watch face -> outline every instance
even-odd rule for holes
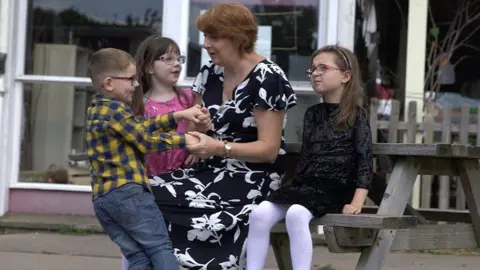
[[[225,147],[226,150],[231,150],[231,145],[230,144],[226,144]]]

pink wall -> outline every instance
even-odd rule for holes
[[[55,191],[32,189],[10,189],[9,196],[9,212],[18,213],[58,214],[65,215],[94,215],[91,197],[92,196],[90,192],[61,191]]]

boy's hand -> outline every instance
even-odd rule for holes
[[[195,136],[193,136],[189,134],[185,134],[185,139],[186,147],[189,148],[193,146],[198,144],[200,141],[200,139]]]
[[[177,123],[183,120],[186,120],[194,122],[195,124],[200,123],[200,121],[199,117],[205,114],[201,109],[201,105],[196,105],[186,110],[178,111],[173,113],[174,118]]]
[[[342,212],[344,214],[360,214],[361,212],[362,207],[357,205],[351,204],[346,204],[343,209]]]

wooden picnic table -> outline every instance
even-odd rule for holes
[[[393,167],[389,180],[383,192],[376,194],[383,190],[378,180],[373,182],[372,186],[381,187],[369,192],[369,197],[379,205],[376,216],[392,218],[396,217],[405,224],[411,224],[411,226],[385,226],[383,221],[370,225],[360,222],[361,218],[365,222],[364,214],[349,218],[351,224],[347,226],[332,221],[335,215],[327,215],[333,217],[313,220],[313,224],[318,225],[325,224],[324,229],[327,244],[331,252],[362,252],[355,269],[370,270],[382,269],[387,255],[392,250],[452,249],[475,248],[479,246],[480,240],[480,168],[479,164],[480,154],[480,147],[463,145],[439,144],[381,143],[373,143],[373,152],[376,157],[385,157],[391,160]],[[427,221],[410,206],[410,214],[419,218],[420,224],[405,223],[410,217],[403,216],[407,206],[416,179],[418,174],[459,176],[465,195],[471,219],[471,224],[460,223],[454,224],[433,224]],[[284,237],[281,242],[276,242],[280,234],[285,235],[286,231],[282,229],[277,229],[272,232],[272,242],[280,269],[291,269],[290,260]],[[290,158],[288,175],[292,175],[302,143],[287,143],[286,150]]]

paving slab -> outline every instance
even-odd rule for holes
[[[68,255],[83,256],[120,258],[120,249],[105,235],[93,235],[79,236],[50,233],[29,233],[25,234],[18,234],[0,235],[0,251],[11,252],[39,253],[48,254],[55,254]]]
[[[115,258],[99,257],[87,257],[81,256],[59,255],[32,253],[14,252],[0,252],[0,270],[66,270],[64,269],[72,270],[87,270],[91,269],[111,270],[121,270],[121,260]]]
[[[94,233],[103,233],[103,229],[95,216],[82,216],[64,215],[42,214],[8,213],[0,218],[0,228],[6,230],[37,230],[52,231],[79,230],[88,231]]]
[[[85,269],[120,270],[121,263],[119,250],[106,236],[101,234],[82,236],[66,235],[51,233],[29,233],[25,234],[0,235],[0,270],[49,270],[66,269],[70,270]],[[412,253],[392,253],[388,256],[385,269],[398,270],[418,269],[423,270],[450,270],[454,269],[471,270],[479,270],[480,256],[437,255]],[[315,247],[312,269],[318,270],[322,269],[337,270],[353,270],[360,254],[332,254],[324,247]],[[277,268],[273,254],[270,249],[265,269],[273,270]],[[329,264],[332,268],[326,268]]]

